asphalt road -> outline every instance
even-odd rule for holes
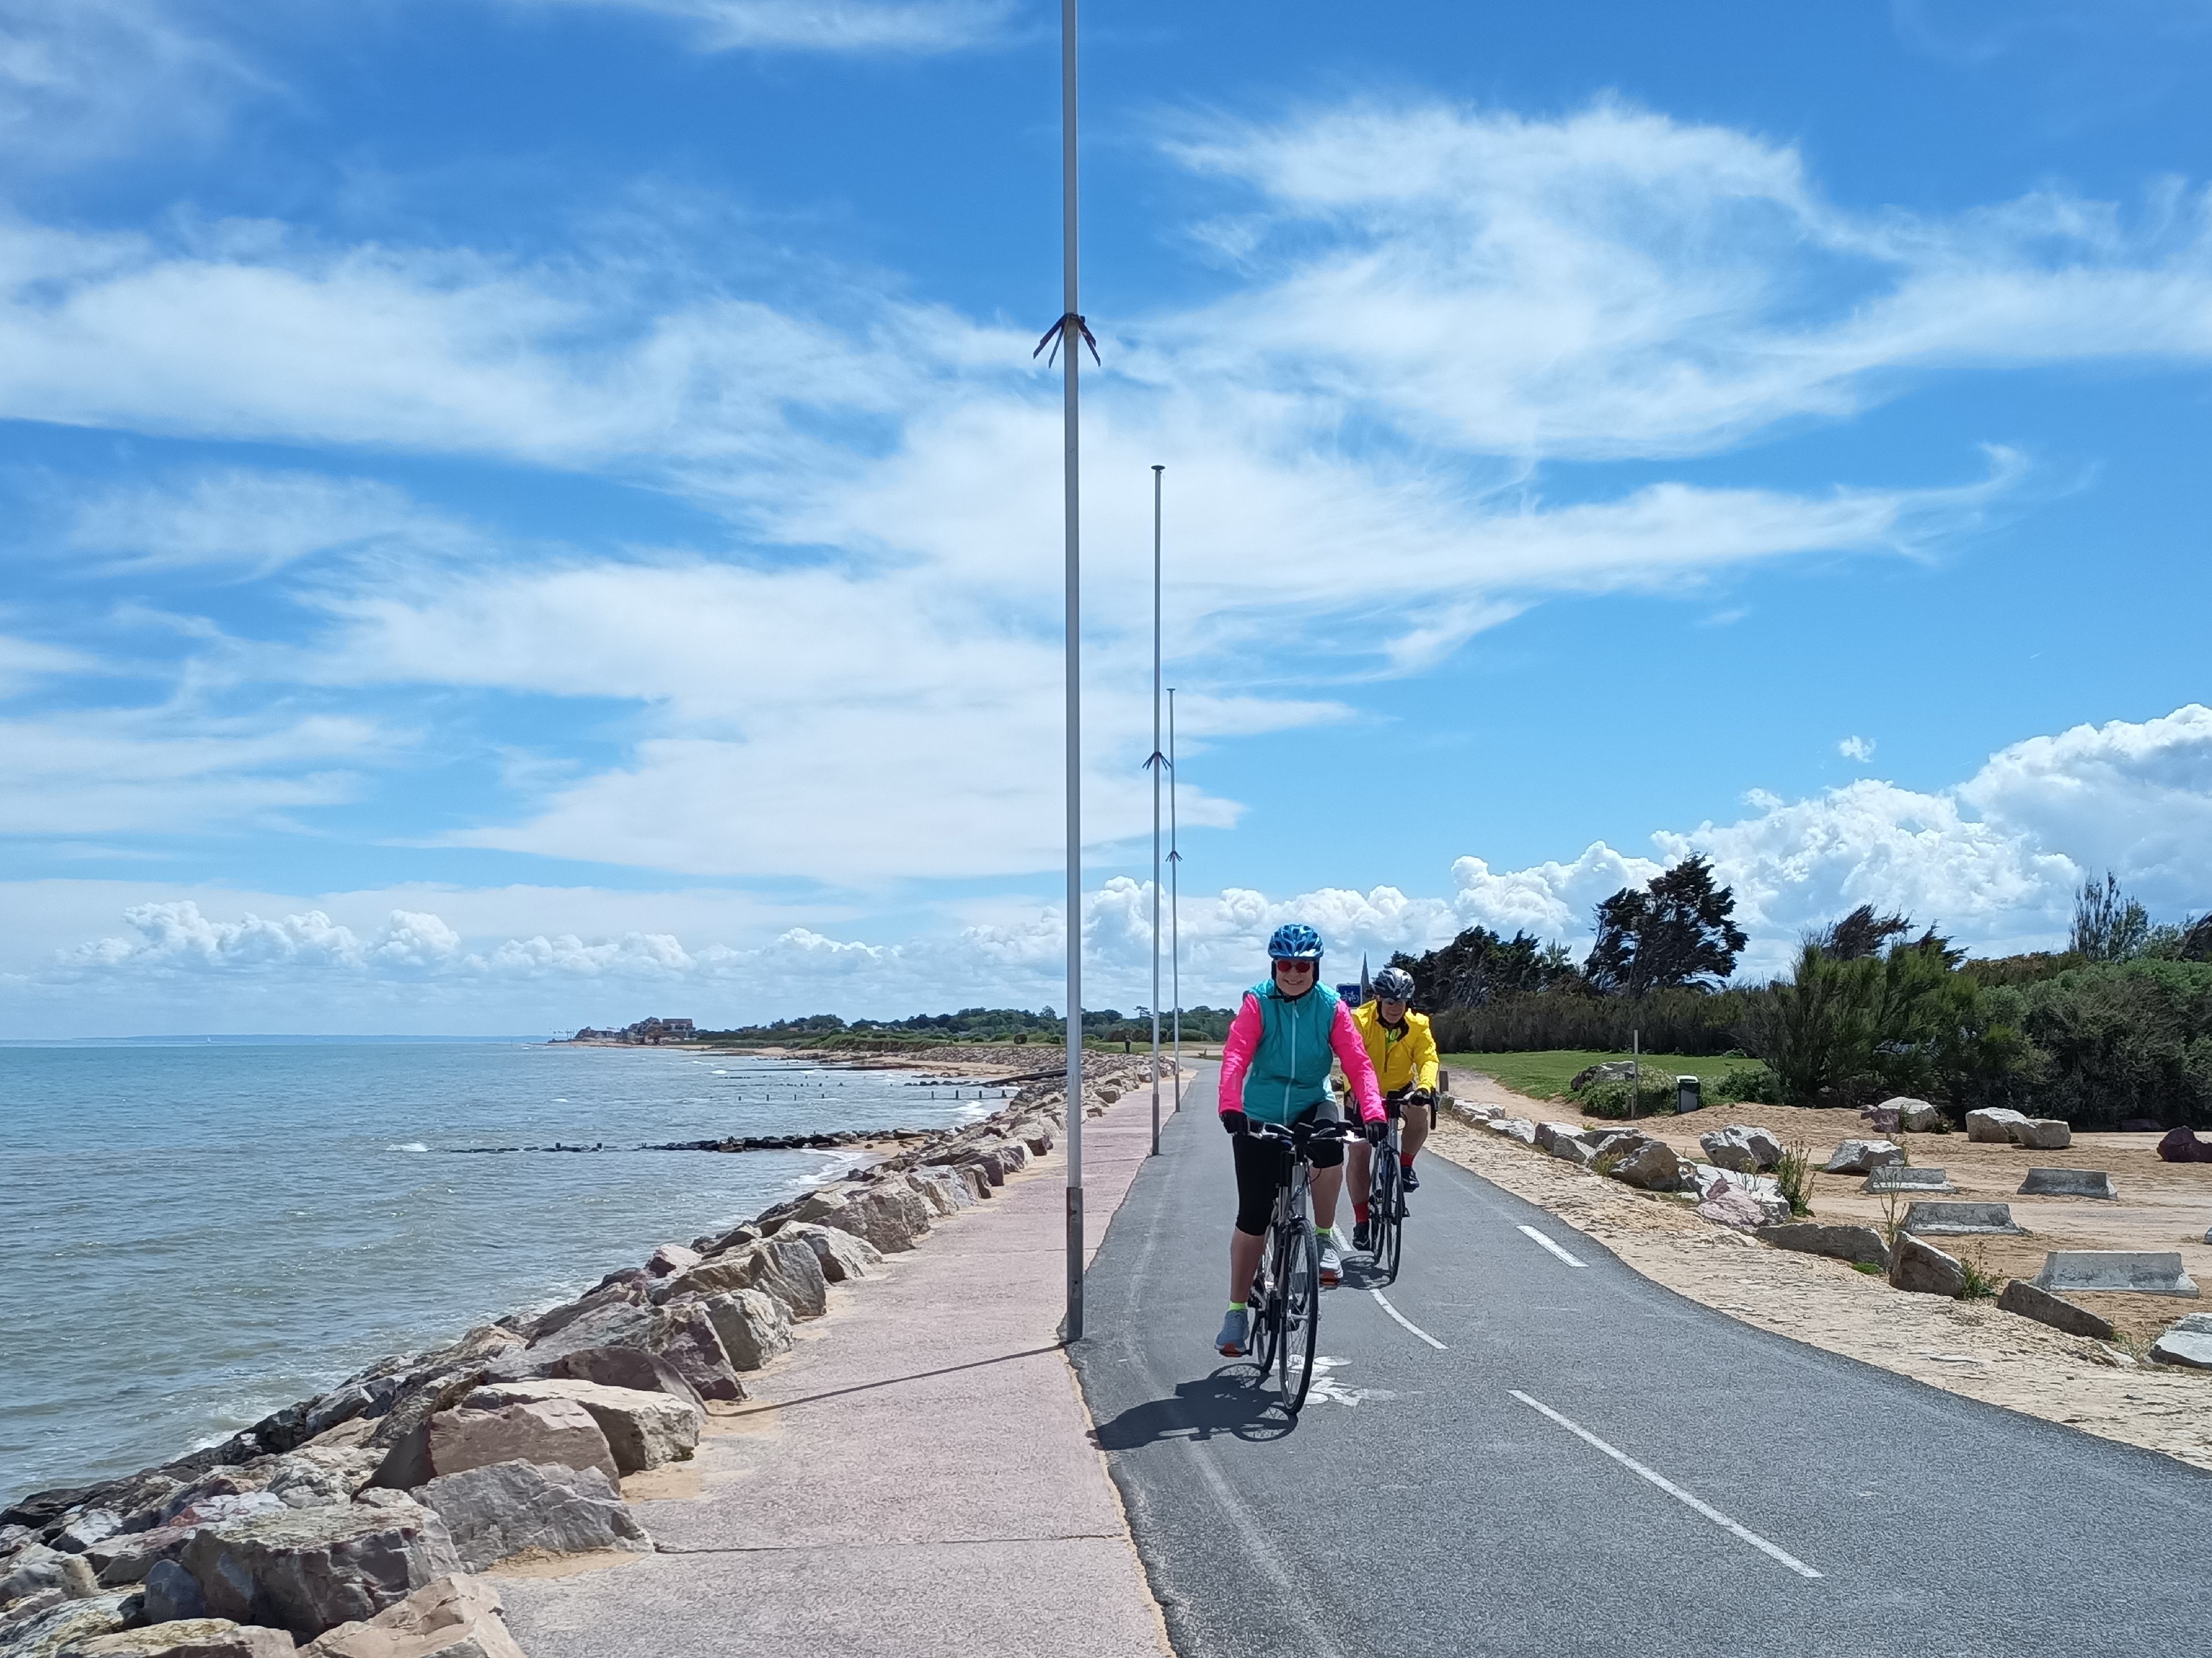
[[[1296,1421],[1254,1389],[1249,1365],[1215,1355],[1233,1196],[1229,1142],[1214,1121],[1210,1071],[1170,1125],[1108,1232],[1088,1279],[1085,1339],[1073,1350],[1098,1434],[1178,1652],[1186,1658],[1489,1654],[2070,1655],[2212,1651],[2212,1476],[2158,1456],[1955,1397],[1750,1328],[1652,1284],[1546,1213],[1439,1158],[1425,1157],[1400,1278],[1377,1301],[1356,1264],[1323,1300],[1320,1352],[1332,1362]],[[1581,1265],[1545,1249],[1522,1227],[1545,1236]]]

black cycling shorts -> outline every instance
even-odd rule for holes
[[[1291,1167],[1291,1151],[1279,1143],[1241,1133],[1232,1141],[1238,1199],[1236,1230],[1252,1236],[1264,1235],[1272,1217],[1276,1193],[1288,1180]],[[1314,1140],[1309,1146],[1310,1159],[1317,1169],[1341,1165],[1345,1156],[1345,1142],[1331,1138]],[[1293,1126],[1340,1121],[1339,1109],[1334,1102],[1324,1102],[1308,1108],[1293,1120]]]

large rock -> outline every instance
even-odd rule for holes
[[[1759,1238],[1780,1248],[1822,1255],[1887,1269],[1891,1254],[1880,1233],[1872,1227],[1809,1223],[1772,1224],[1760,1230]]]
[[[1593,1165],[1613,1178],[1644,1190],[1668,1191],[1679,1189],[1683,1169],[1678,1155],[1663,1141],[1632,1130],[1607,1135],[1596,1147]]]
[[[2187,1127],[2177,1127],[2166,1133],[2156,1146],[2156,1153],[2160,1159],[2171,1163],[2212,1163],[2212,1141],[2201,1141]]]
[[[55,1658],[64,1650],[121,1630],[129,1620],[126,1595],[112,1593],[89,1599],[65,1599],[22,1616],[12,1617],[0,1634],[0,1652],[7,1658]]]
[[[283,1628],[306,1640],[340,1623],[372,1617],[460,1566],[453,1541],[442,1521],[430,1510],[396,1496],[386,1503],[291,1511],[259,1517],[222,1530],[204,1529],[196,1534],[182,1562],[198,1584],[210,1615]]]
[[[512,1404],[495,1410],[457,1409],[441,1413],[430,1423],[429,1462],[434,1474],[447,1474],[500,1462],[518,1461],[600,1469],[610,1480],[619,1480],[620,1472],[605,1433],[585,1406],[568,1400],[550,1400],[543,1402]]]
[[[1941,1108],[1927,1101],[1911,1096],[1895,1096],[1882,1102],[1882,1109],[1895,1112],[1897,1127],[1904,1131],[1916,1133],[1937,1132],[1944,1127],[1948,1120]]]
[[[905,1176],[908,1184],[929,1203],[934,1213],[939,1218],[950,1216],[975,1201],[966,1184],[945,1168],[926,1168],[909,1170]]]
[[[2163,1332],[2152,1344],[2149,1355],[2154,1362],[2189,1368],[2212,1370],[2212,1313],[2185,1315]]]
[[[699,1251],[672,1242],[660,1246],[647,1260],[645,1270],[648,1276],[654,1278],[672,1277],[699,1264],[704,1258]]]
[[[2116,1329],[2111,1322],[2091,1311],[2039,1288],[2026,1279],[2014,1278],[2008,1282],[1997,1302],[2001,1309],[2034,1320],[2069,1333],[2104,1340],[2112,1339]]]
[[[201,1618],[185,1620],[170,1620],[101,1637],[66,1648],[59,1658],[291,1658],[297,1648],[289,1632],[268,1627],[238,1624],[229,1619]]]
[[[1885,1139],[1848,1139],[1840,1143],[1823,1169],[1824,1173],[1865,1174],[1875,1168],[1905,1162],[1905,1153],[1891,1141]]]
[[[1955,1297],[1964,1293],[1967,1284],[1962,1262],[1908,1233],[1899,1232],[1892,1255],[1888,1276],[1891,1284],[1900,1291]]]
[[[663,1309],[649,1339],[651,1352],[667,1361],[702,1400],[728,1402],[744,1399],[744,1388],[712,1321],[699,1302],[677,1303]]]
[[[1494,1119],[1488,1122],[1487,1127],[1495,1133],[1531,1146],[1535,1144],[1536,1125],[1529,1120],[1509,1117]]]
[[[144,1615],[154,1623],[202,1619],[207,1616],[206,1602],[196,1580],[177,1558],[166,1558],[155,1562],[144,1576],[142,1589]]]
[[[882,1253],[864,1239],[845,1230],[804,1222],[790,1222],[779,1230],[777,1238],[804,1242],[813,1250],[825,1279],[830,1283],[841,1283],[870,1275],[882,1263]]]
[[[1639,1067],[1635,1060],[1600,1061],[1577,1073],[1570,1083],[1570,1090],[1577,1093],[1594,1083],[1633,1080]]]
[[[658,1391],[647,1392],[562,1378],[490,1384],[477,1389],[464,1402],[465,1410],[495,1412],[511,1406],[568,1400],[583,1406],[604,1434],[619,1475],[624,1476],[693,1456],[705,1419],[702,1407]]]
[[[702,1396],[670,1360],[659,1354],[632,1347],[593,1347],[562,1354],[528,1371],[518,1372],[515,1380],[530,1375],[599,1383],[608,1387],[664,1394],[703,1409]]]
[[[1705,1133],[1698,1141],[1709,1161],[1720,1168],[1739,1173],[1757,1173],[1778,1167],[1784,1151],[1778,1139],[1765,1129],[1738,1125]]]
[[[758,1370],[793,1345],[789,1322],[781,1303],[757,1290],[740,1289],[708,1298],[702,1305],[732,1365],[738,1370]]]
[[[336,1628],[303,1650],[302,1658],[525,1658],[506,1625],[502,1603],[495,1587],[479,1577],[447,1577],[430,1585],[371,1619]]]
[[[791,1316],[804,1320],[821,1316],[827,1309],[827,1280],[817,1254],[805,1241],[779,1235],[738,1248],[671,1279],[656,1290],[656,1297],[707,1297],[737,1289],[758,1289],[780,1301]]]
[[[1771,1218],[1766,1206],[1749,1192],[1726,1181],[1717,1181],[1697,1206],[1696,1212],[1704,1218],[1750,1231],[1764,1225]]]
[[[492,1465],[435,1479],[413,1493],[422,1504],[437,1513],[448,1529],[464,1568],[479,1573],[501,1560],[532,1551],[562,1556],[610,1550],[650,1552],[650,1540],[617,1489],[599,1471],[515,1461]]]
[[[1966,1121],[1969,1140],[1975,1143],[1991,1144],[2014,1144],[2014,1126],[2025,1124],[2029,1121],[2022,1113],[2007,1108],[1984,1108],[1967,1112]]]
[[[2031,1119],[2011,1127],[2013,1144],[2029,1149],[2045,1150],[2068,1149],[2070,1145],[2071,1127],[2062,1120]]]
[[[810,1194],[791,1218],[835,1227],[860,1236],[884,1253],[909,1251],[931,1224],[927,1204],[908,1187],[885,1185],[856,1187],[845,1192],[828,1191]]]
[[[1534,1143],[1540,1149],[1556,1154],[1556,1144],[1562,1140],[1575,1140],[1578,1145],[1582,1126],[1577,1123],[1547,1121],[1536,1126]]]

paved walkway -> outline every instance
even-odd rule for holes
[[[747,1380],[750,1400],[713,1421],[695,1461],[696,1493],[636,1504],[659,1552],[634,1563],[566,1578],[502,1578],[512,1625],[531,1658],[684,1658],[783,1651],[850,1658],[1061,1655],[1087,1658],[1161,1658],[1170,1648],[1057,1332],[1065,1297],[1064,1153],[1058,1150],[983,1202],[940,1222],[916,1251],[889,1258],[883,1275],[832,1292],[832,1312],[802,1327],[795,1352]],[[1086,1233],[1094,1253],[1149,1148],[1148,1088],[1085,1123]]]

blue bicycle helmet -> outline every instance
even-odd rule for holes
[[[1416,994],[1415,981],[1406,970],[1393,966],[1385,968],[1373,978],[1371,987],[1375,996],[1379,1000],[1410,1003]]]
[[[1267,954],[1272,960],[1320,960],[1323,954],[1322,941],[1316,930],[1304,923],[1288,923],[1278,928],[1268,941]]]

